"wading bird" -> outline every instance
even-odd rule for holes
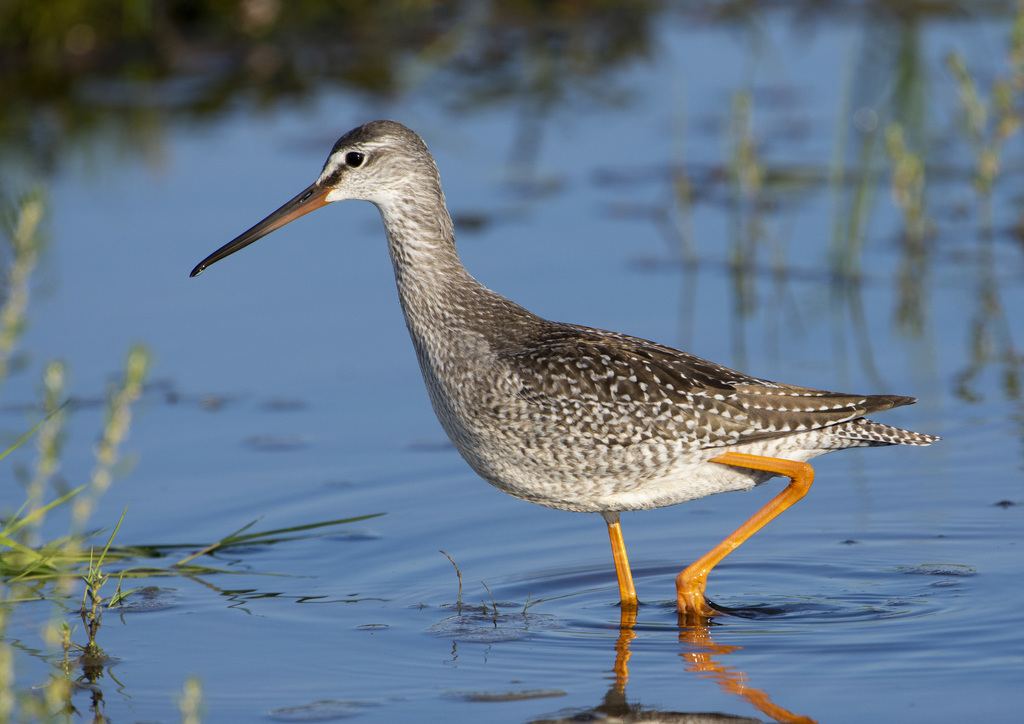
[[[619,512],[668,506],[723,492],[751,489],[778,474],[790,478],[789,485],[731,535],[676,577],[677,607],[684,614],[709,617],[716,612],[703,596],[708,572],[732,550],[805,494],[814,477],[808,460],[825,453],[850,447],[929,444],[938,438],[881,424],[864,416],[915,402],[904,396],[839,394],[757,379],[669,347],[622,334],[545,320],[480,284],[461,264],[436,165],[421,137],[396,121],[374,121],[352,130],[337,141],[316,181],[285,205],[199,263],[192,276],[295,219],[329,203],[345,200],[370,201],[380,210],[404,315],[434,411],[457,450],[483,479],[511,496],[556,509],[602,514],[608,526],[623,609],[636,609],[637,599],[619,524]]]

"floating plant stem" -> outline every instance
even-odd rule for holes
[[[452,564],[455,568],[458,580],[458,591],[457,606],[461,611],[461,600],[463,587],[462,582],[461,572],[458,566],[449,554],[442,550],[438,551],[443,554]]]

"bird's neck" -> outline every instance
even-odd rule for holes
[[[452,222],[444,203],[444,196],[437,187],[433,193],[409,195],[379,206],[386,233],[400,299],[407,324],[414,339],[457,333],[467,315],[471,316],[475,298],[493,294],[471,276],[463,265],[457,253]]]
[[[451,219],[438,184],[437,190],[425,197],[405,196],[392,203],[378,204],[384,223],[403,313],[425,376],[436,367],[461,367],[514,342],[509,336],[544,323],[540,318],[486,287],[470,275],[458,256]]]

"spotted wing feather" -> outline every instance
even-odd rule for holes
[[[519,395],[549,424],[563,425],[567,433],[582,434],[611,445],[627,445],[654,439],[684,441],[696,448],[724,446],[843,424],[872,413],[913,402],[913,397],[840,394],[776,383],[751,377],[689,354],[637,338],[581,327],[552,324],[543,334],[532,339],[528,349],[510,349],[501,357],[515,369],[521,385]],[[856,433],[848,426],[841,427],[848,436]]]

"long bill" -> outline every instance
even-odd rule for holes
[[[264,219],[207,257],[192,270],[189,277],[195,277],[211,265],[245,247],[294,220],[327,204],[326,198],[331,188],[322,187],[314,183]]]

